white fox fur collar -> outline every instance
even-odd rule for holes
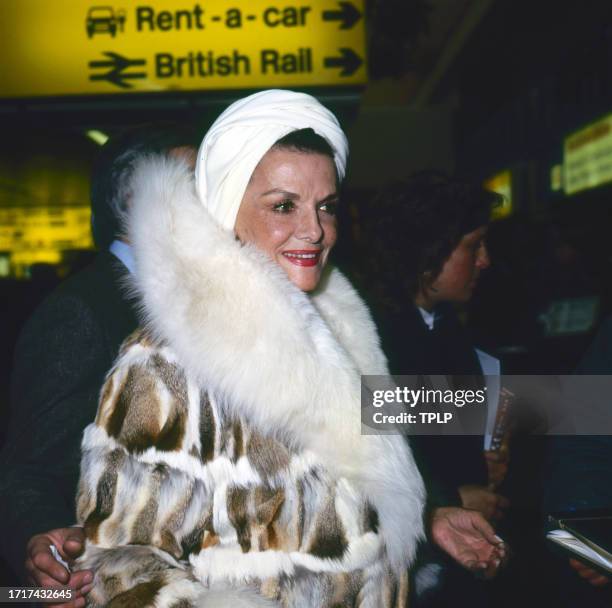
[[[147,322],[154,334],[168,343],[188,372],[221,401],[264,433],[273,433],[298,449],[312,451],[333,474],[345,477],[362,491],[378,512],[379,529],[391,563],[399,571],[408,565],[423,534],[422,513],[424,498],[423,482],[402,436],[362,436],[360,418],[360,374],[387,374],[387,368],[374,324],[364,303],[339,271],[330,269],[316,293],[310,297],[291,284],[283,270],[253,247],[243,245],[214,221],[195,194],[192,172],[180,160],[150,159],[137,170],[134,183],[134,198],[127,227],[136,260],[136,285]]]

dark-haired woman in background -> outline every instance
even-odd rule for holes
[[[389,186],[379,194],[373,207],[380,218],[368,243],[369,274],[368,284],[391,373],[397,375],[418,375],[426,382],[429,375],[445,375],[454,389],[482,388],[484,380],[481,362],[467,331],[458,318],[454,306],[468,302],[481,274],[490,264],[485,241],[491,208],[498,200],[498,196],[475,185],[434,172],[424,172]],[[507,464],[491,453],[483,453],[483,436],[420,436],[411,439],[416,459],[428,486],[429,506],[432,512],[438,507],[453,505],[476,510],[490,521],[500,520],[509,501],[491,489],[503,479]]]

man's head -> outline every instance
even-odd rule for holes
[[[90,183],[90,192],[92,215],[92,232],[95,244],[100,249],[107,248],[114,239],[121,238],[121,233],[131,194],[131,181],[134,169],[138,161],[144,157],[154,154],[162,154],[185,149],[193,149],[195,154],[194,142],[186,130],[176,125],[144,125],[126,130],[110,138],[100,150],[93,167]]]

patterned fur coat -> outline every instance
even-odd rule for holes
[[[195,196],[191,172],[180,161],[150,160],[137,172],[134,202],[128,228],[136,259],[135,285],[146,320],[145,327],[127,340],[102,390],[97,417],[84,433],[76,519],[86,528],[87,548],[78,565],[96,570],[95,587],[89,595],[89,606],[221,607],[262,606],[329,607],[335,606],[386,607],[406,605],[406,571],[422,533],[423,485],[407,445],[400,436],[362,436],[360,432],[360,373],[385,374],[387,366],[368,310],[339,271],[329,269],[316,293],[308,296],[293,286],[279,267],[217,225]]]

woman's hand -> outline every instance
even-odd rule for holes
[[[584,579],[590,584],[596,587],[601,587],[607,585],[609,582],[609,578],[603,575],[599,572],[589,567],[582,562],[571,558],[569,561],[570,566],[577,572],[580,577]]]
[[[83,527],[71,527],[53,530],[33,536],[28,543],[25,566],[33,585],[45,588],[57,588],[63,586],[67,586],[75,590],[76,598],[67,603],[55,604],[56,608],[81,608],[85,606],[85,595],[92,589],[93,573],[88,570],[70,572],[55,559],[49,546],[54,545],[60,555],[66,562],[70,562],[78,557],[84,551],[85,537]]]
[[[506,510],[510,504],[507,498],[498,494],[484,486],[476,485],[463,485],[458,488],[462,503],[462,506],[466,509],[471,509],[480,512],[488,521],[497,521],[503,518]]]
[[[462,566],[487,578],[491,578],[495,575],[507,556],[507,551],[504,543],[495,533],[491,526],[480,513],[456,507],[442,507],[434,510],[431,522],[431,537],[436,544]]]

